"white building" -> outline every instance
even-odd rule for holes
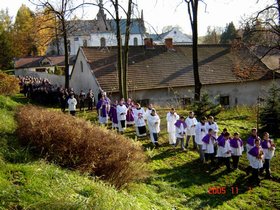
[[[76,55],[80,46],[88,47],[86,46],[104,47],[117,46],[116,31],[116,22],[112,19],[107,19],[106,15],[103,10],[101,6],[95,20],[74,20],[68,22],[69,33],[68,38],[68,49],[70,55]],[[129,45],[132,46],[143,45],[143,41],[145,37],[145,29],[144,22],[142,14],[141,18],[131,19],[130,36]],[[121,33],[123,37],[123,43],[124,41],[124,36],[126,28],[126,19],[121,19],[120,22]],[[57,47],[55,43],[51,44],[47,50],[47,54],[57,54]],[[63,41],[61,41],[59,47],[60,54],[64,54]]]
[[[129,97],[144,104],[151,103],[166,106],[173,106],[185,104],[192,101],[194,93],[194,82],[192,58],[192,45],[172,45],[172,39],[167,39],[166,45],[158,45],[151,47],[152,43],[147,41],[148,46],[134,46],[130,47],[129,56],[128,77],[127,81]],[[200,80],[202,84],[202,92],[207,92],[213,98],[217,97],[218,102],[225,106],[248,105],[254,105],[259,97],[264,97],[265,91],[273,81],[280,82],[280,73],[274,72],[263,63],[245,47],[238,49],[234,49],[229,45],[199,45],[198,47]],[[81,47],[77,56],[77,60],[71,76],[70,85],[77,91],[89,89],[93,89],[96,97],[101,89],[106,91],[109,96],[116,99],[119,97],[118,92],[118,76],[116,68],[117,51],[116,47],[103,48],[93,47]]]
[[[152,38],[154,43],[160,45],[164,44],[166,39],[171,38],[172,38],[173,42],[173,45],[191,45],[192,43],[192,37],[183,33],[180,29],[179,27],[173,27],[172,29],[164,33],[158,34],[150,34],[149,37]]]

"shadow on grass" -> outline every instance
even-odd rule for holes
[[[0,139],[1,141],[1,149],[3,158],[8,162],[13,163],[29,163],[38,160],[39,157],[34,156],[30,151],[33,149],[28,146],[21,146],[20,143],[17,138],[16,134],[3,134]]]

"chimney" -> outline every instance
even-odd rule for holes
[[[145,49],[154,49],[153,43],[153,39],[151,38],[145,38],[144,41]]]
[[[167,50],[171,50],[174,51],[173,43],[173,39],[171,38],[166,38],[165,41],[165,46]]]

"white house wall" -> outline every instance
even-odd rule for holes
[[[117,39],[115,34],[111,33],[99,33],[95,34],[91,34],[91,39],[89,47],[90,46],[95,46],[99,47],[101,46],[101,42],[100,41],[102,37],[105,38],[106,42],[106,46],[117,46]],[[130,35],[129,46],[133,46],[134,44],[134,38],[137,38],[138,40],[138,45],[143,45],[144,43],[143,39],[144,41],[143,35],[139,34],[132,34]],[[125,38],[124,34],[123,36],[122,34],[122,42],[124,45]]]
[[[84,56],[81,50],[80,50],[78,54],[77,58],[73,71],[70,81],[70,87],[74,88],[74,90],[77,94],[78,93],[82,90],[87,93],[89,89],[92,89],[94,93],[96,101],[99,91],[99,87],[94,77],[91,72],[90,67],[86,61]],[[81,69],[81,61],[83,64],[83,72]]]
[[[84,45],[84,40],[88,41],[87,42],[87,45],[90,46],[90,36],[72,36],[67,40],[70,40],[70,55],[76,55],[79,49],[79,47]]]
[[[177,28],[173,28],[167,35],[163,37],[162,42],[163,43],[166,38],[172,38],[174,44],[187,43],[192,44],[192,39],[188,36],[182,32]]]
[[[264,81],[257,81],[234,83],[222,84],[208,85],[204,85],[201,90],[201,93],[207,92],[212,100],[219,103],[219,96],[229,96],[229,106],[232,107],[238,105],[256,105],[258,97],[262,98],[266,98],[266,92],[271,85],[273,80],[266,80]],[[181,105],[181,99],[186,98],[193,98],[194,92],[194,87],[174,88],[170,87],[170,88],[157,89],[147,90],[133,91],[129,91],[129,97],[130,97],[137,101],[149,99],[149,103],[165,107],[176,106]],[[113,99],[117,99],[118,95],[109,93]],[[274,80],[280,85],[280,79]]]

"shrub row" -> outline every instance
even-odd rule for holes
[[[132,181],[144,178],[147,174],[146,167],[146,157],[140,146],[134,142],[116,133],[92,124],[82,119],[79,119],[59,112],[28,105],[29,106],[20,107],[16,117],[18,125],[17,132],[20,142],[24,145],[28,145],[43,158],[67,168],[75,169],[95,175],[109,182],[119,188]]]
[[[7,74],[1,71],[0,72],[0,95],[3,95],[8,96],[13,95],[17,93],[19,93],[20,89],[19,84],[19,80],[15,77]]]

